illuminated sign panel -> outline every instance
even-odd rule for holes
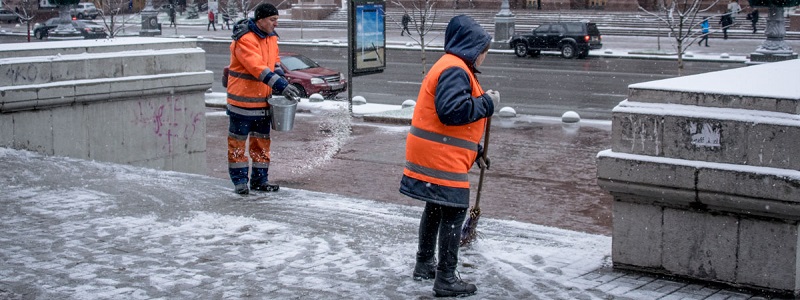
[[[351,34],[350,41],[356,41],[350,43],[350,49],[353,59],[351,67],[354,75],[359,75],[382,72],[385,68],[386,64],[385,55],[385,13],[384,15],[385,2],[381,1],[353,0],[351,6],[353,13],[350,21],[354,23],[354,29]]]

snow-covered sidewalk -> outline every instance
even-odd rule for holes
[[[432,297],[432,282],[411,280],[416,242],[416,232],[421,207],[396,205],[287,188],[276,193],[254,194],[244,198],[231,192],[228,181],[211,177],[66,158],[42,156],[30,152],[0,148],[0,204],[4,215],[0,222],[0,298],[7,299],[298,299],[423,299]],[[462,249],[460,267],[462,279],[479,284],[476,299],[609,299],[618,297],[636,299],[746,299],[753,296],[709,286],[615,271],[610,266],[611,238],[517,222],[482,218],[479,225],[480,239],[473,247]]]

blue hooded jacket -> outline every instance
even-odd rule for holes
[[[435,102],[437,113],[441,122],[447,125],[462,125],[474,122],[479,119],[493,116],[494,106],[489,96],[485,94],[479,97],[471,97],[472,91],[468,74],[462,69],[454,66],[443,71],[438,80]],[[492,37],[471,17],[463,15],[453,17],[446,28],[445,37],[445,52],[461,58],[470,68],[475,73],[481,73],[475,68],[475,63],[479,55],[488,48]]]
[[[490,98],[486,93],[478,97],[473,97],[469,76],[463,68],[453,66],[443,70],[437,81],[434,104],[438,118],[443,124],[455,126],[469,124],[482,118],[491,117],[495,108]],[[460,15],[451,19],[445,33],[445,51],[462,59],[473,73],[479,73],[475,68],[475,62],[480,54],[489,47],[491,36],[476,22],[470,16]],[[424,201],[446,206],[465,208],[469,207],[469,189],[450,187],[429,183],[403,175],[401,182],[400,192],[410,197]]]

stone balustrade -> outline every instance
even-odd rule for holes
[[[199,173],[205,173],[205,115],[204,93],[212,85],[213,73],[205,70],[205,52],[197,47],[194,40],[142,38],[122,38],[111,40],[75,41],[11,44],[0,51],[0,146],[31,150],[45,154],[128,164],[162,169]]]
[[[615,268],[632,269],[761,289],[783,294],[797,295],[800,290],[800,175],[800,87],[797,83],[797,75],[800,71],[800,59],[629,85],[629,97],[612,110],[612,148],[599,153],[597,159],[598,184],[614,196],[612,258]]]

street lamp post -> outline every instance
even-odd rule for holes
[[[750,61],[756,63],[761,63],[788,60],[798,58],[798,54],[794,52],[784,39],[786,34],[784,8],[788,7],[800,5],[800,0],[750,0],[750,7],[768,7],[767,26],[764,32],[766,36],[766,40],[754,52],[750,54]]]
[[[162,34],[161,27],[157,20],[158,12],[156,9],[154,9],[152,0],[147,0],[144,8],[141,12],[141,29],[139,33],[140,36],[153,36]]]
[[[515,15],[511,12],[508,0],[503,0],[501,4],[500,11],[496,14],[494,19],[495,23],[495,36],[491,47],[496,49],[501,48],[508,48],[508,42],[515,32]]]

